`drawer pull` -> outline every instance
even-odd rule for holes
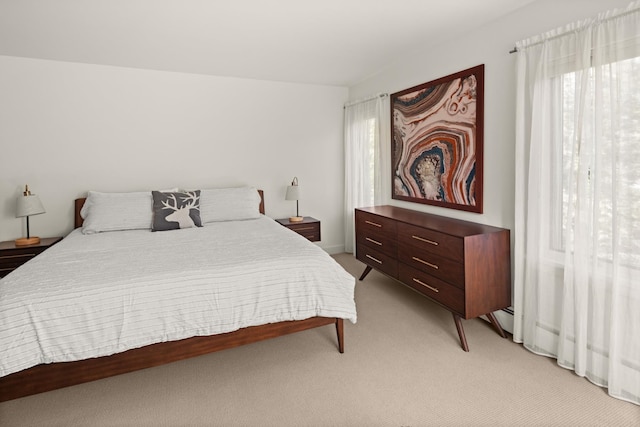
[[[366,240],[377,245],[381,246],[384,244],[373,239],[367,237]]]
[[[366,257],[380,264],[384,263],[382,261],[375,258],[367,254]]]
[[[419,237],[419,236],[412,235],[412,238],[423,242],[428,243],[435,246],[438,246],[439,244],[438,242],[434,241]]]
[[[294,227],[293,230],[298,231],[310,230],[314,230],[315,227]]]
[[[413,281],[421,285],[426,287],[431,290],[437,293],[439,292],[439,289],[431,286],[427,284],[416,278],[413,278]]]
[[[435,269],[439,269],[438,265],[433,264],[416,257],[412,257],[413,260],[421,263]]]
[[[366,220],[365,223],[378,227],[382,227],[382,225],[377,223]]]
[[[0,259],[10,259],[15,258],[30,257],[34,257],[35,255],[36,254],[28,253],[24,253],[26,254],[12,255],[0,256]]]

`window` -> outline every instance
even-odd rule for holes
[[[553,170],[552,185],[550,197],[561,203],[550,203],[557,207],[552,214],[550,231],[551,248],[564,253],[567,235],[578,221],[594,222],[594,247],[598,247],[598,259],[611,261],[615,250],[622,265],[640,268],[640,87],[635,76],[640,75],[640,56],[577,72],[565,73],[552,82],[557,98],[558,109],[553,116],[561,121],[552,158],[550,163],[558,165]],[[613,103],[612,95],[623,100]],[[593,108],[597,104],[604,108]]]
[[[640,286],[640,78],[640,2],[634,2],[626,9],[605,12],[592,19],[577,22],[518,43],[516,141],[516,205],[514,293],[514,341],[523,343],[527,349],[556,357],[559,365],[573,370],[596,384],[606,386],[611,396],[640,404]]]

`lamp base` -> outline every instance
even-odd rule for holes
[[[15,245],[18,246],[24,246],[35,245],[40,243],[40,238],[38,237],[31,237],[27,238],[20,238],[15,240]]]
[[[290,217],[289,220],[291,222],[302,222],[304,219],[304,217],[298,216],[294,217]]]

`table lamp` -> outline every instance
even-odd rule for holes
[[[290,217],[289,220],[291,222],[299,222],[303,221],[303,217],[299,216],[298,203],[300,196],[300,188],[298,184],[298,180],[295,176],[290,186],[287,187],[285,199],[288,200],[296,200],[296,217]]]
[[[22,196],[18,197],[17,201],[16,218],[26,217],[27,235],[26,237],[20,238],[15,240],[15,246],[21,246],[40,244],[40,237],[31,237],[29,229],[29,216],[45,213],[45,210],[38,196],[30,192],[27,184]]]

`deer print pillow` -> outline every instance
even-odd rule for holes
[[[153,216],[152,231],[160,231],[196,227],[201,227],[200,206],[200,190],[177,192],[168,192],[152,191],[153,203]]]

